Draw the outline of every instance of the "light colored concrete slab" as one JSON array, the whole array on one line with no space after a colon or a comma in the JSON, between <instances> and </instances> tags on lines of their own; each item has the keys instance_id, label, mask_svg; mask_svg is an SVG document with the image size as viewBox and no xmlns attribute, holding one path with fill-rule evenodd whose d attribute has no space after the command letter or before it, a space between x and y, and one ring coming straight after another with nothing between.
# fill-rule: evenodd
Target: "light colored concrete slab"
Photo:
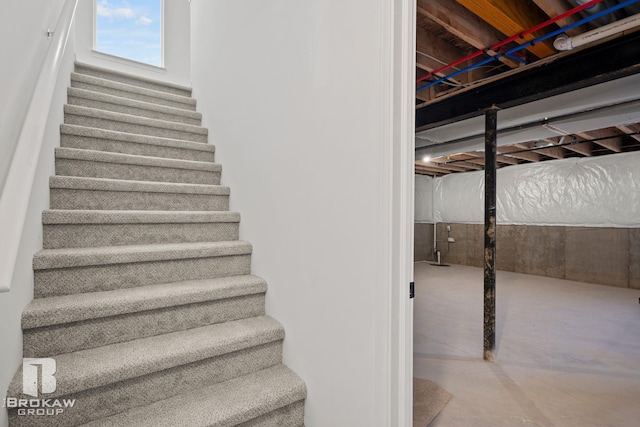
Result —
<instances>
[{"instance_id":1,"label":"light colored concrete slab","mask_svg":"<svg viewBox=\"0 0 640 427\"><path fill-rule=\"evenodd\" d=\"M416 288L414 330L414 376L434 381L451 393L453 398L430 427L475 426L635 427L640 417L640 330L637 326L640 319L640 290L618 288L508 272L497 272L497 310L496 363L482 362L482 300L483 278L481 269L456 265L445 268L434 267L426 263L415 263Z\"/></svg>"}]
</instances>

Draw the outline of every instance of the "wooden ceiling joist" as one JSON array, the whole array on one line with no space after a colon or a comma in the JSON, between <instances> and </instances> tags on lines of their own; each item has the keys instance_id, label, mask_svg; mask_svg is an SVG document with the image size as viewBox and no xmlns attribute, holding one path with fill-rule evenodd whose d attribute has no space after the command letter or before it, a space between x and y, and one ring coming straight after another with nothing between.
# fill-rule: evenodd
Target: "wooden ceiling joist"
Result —
<instances>
[{"instance_id":1,"label":"wooden ceiling joist","mask_svg":"<svg viewBox=\"0 0 640 427\"><path fill-rule=\"evenodd\" d=\"M570 10L569 3L564 0L533 0L535 4L551 18L558 16ZM576 14L574 15L570 15L556 22L560 27L564 27L574 23L580 19L580 15ZM576 36L582 32L577 27L569 30L565 31L569 36Z\"/></svg>"},{"instance_id":2,"label":"wooden ceiling joist","mask_svg":"<svg viewBox=\"0 0 640 427\"><path fill-rule=\"evenodd\" d=\"M555 159L562 159L566 157L566 153L563 147L548 147L544 148L536 149L535 152L542 154L546 156L551 157Z\"/></svg>"},{"instance_id":3,"label":"wooden ceiling joist","mask_svg":"<svg viewBox=\"0 0 640 427\"><path fill-rule=\"evenodd\" d=\"M595 144L617 153L622 151L622 137L614 132L610 130L606 129L600 129L586 132L582 132L576 133L576 135L587 140L592 140Z\"/></svg>"},{"instance_id":4,"label":"wooden ceiling joist","mask_svg":"<svg viewBox=\"0 0 640 427\"><path fill-rule=\"evenodd\" d=\"M417 5L417 11L442 27L450 33L477 49L484 49L494 45L502 40L502 35L496 30L459 4L452 0L418 0ZM513 68L520 66L519 62L501 56L500 61ZM494 57L497 53L493 51L489 51L486 53Z\"/></svg>"},{"instance_id":5,"label":"wooden ceiling joist","mask_svg":"<svg viewBox=\"0 0 640 427\"><path fill-rule=\"evenodd\" d=\"M508 154L513 157L531 162L537 162L541 160L541 155L537 153L530 151L521 151L524 149L511 145L509 146L505 146L497 147L497 152L499 153Z\"/></svg>"},{"instance_id":6,"label":"wooden ceiling joist","mask_svg":"<svg viewBox=\"0 0 640 427\"><path fill-rule=\"evenodd\" d=\"M455 0L508 37L526 30L549 19L535 4L527 1L499 0ZM527 49L540 58L546 57L557 53L550 43L546 41L527 47ZM531 34L517 41L521 44L532 40L537 37Z\"/></svg>"},{"instance_id":7,"label":"wooden ceiling joist","mask_svg":"<svg viewBox=\"0 0 640 427\"><path fill-rule=\"evenodd\" d=\"M621 125L616 127L618 128L618 129L630 137L636 140L636 141L640 141L640 135L634 133L638 132L638 130L636 130L640 127L636 125Z\"/></svg>"},{"instance_id":8,"label":"wooden ceiling joist","mask_svg":"<svg viewBox=\"0 0 640 427\"><path fill-rule=\"evenodd\" d=\"M592 143L590 142L585 142L581 143L576 143L562 146L566 149L577 153L587 157L591 157L593 155L592 152Z\"/></svg>"}]
</instances>

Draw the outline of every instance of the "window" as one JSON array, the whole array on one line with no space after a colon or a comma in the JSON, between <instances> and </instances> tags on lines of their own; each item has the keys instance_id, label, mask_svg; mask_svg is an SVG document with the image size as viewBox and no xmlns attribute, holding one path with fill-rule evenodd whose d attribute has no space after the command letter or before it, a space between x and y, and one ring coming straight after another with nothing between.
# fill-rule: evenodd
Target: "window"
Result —
<instances>
[{"instance_id":1,"label":"window","mask_svg":"<svg viewBox=\"0 0 640 427\"><path fill-rule=\"evenodd\" d=\"M95 50L100 52L159 67L163 66L163 39L162 34L163 22L163 0L96 0L95 7Z\"/></svg>"}]
</instances>

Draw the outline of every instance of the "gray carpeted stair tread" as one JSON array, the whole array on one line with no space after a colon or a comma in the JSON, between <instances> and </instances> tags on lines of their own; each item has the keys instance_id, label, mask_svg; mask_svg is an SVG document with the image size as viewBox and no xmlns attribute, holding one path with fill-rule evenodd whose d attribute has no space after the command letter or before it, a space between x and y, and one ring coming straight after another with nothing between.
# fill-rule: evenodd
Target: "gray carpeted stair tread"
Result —
<instances>
[{"instance_id":1,"label":"gray carpeted stair tread","mask_svg":"<svg viewBox=\"0 0 640 427\"><path fill-rule=\"evenodd\" d=\"M203 127L179 123L170 121L147 118L128 114L114 112L69 104L64 105L65 123L90 127L134 133L146 135L188 140L190 141L206 143L208 135L208 129Z\"/></svg>"},{"instance_id":2,"label":"gray carpeted stair tread","mask_svg":"<svg viewBox=\"0 0 640 427\"><path fill-rule=\"evenodd\" d=\"M136 192L169 193L201 194L212 195L229 195L230 191L229 187L217 185L192 184L174 183L165 183L138 181L123 180L96 178L91 178L64 176L52 176L50 179L50 188L61 189L79 189L97 191Z\"/></svg>"},{"instance_id":3,"label":"gray carpeted stair tread","mask_svg":"<svg viewBox=\"0 0 640 427\"><path fill-rule=\"evenodd\" d=\"M155 157L214 162L215 146L197 142L128 133L75 125L63 124L61 128L61 147L87 149L126 154L143 155Z\"/></svg>"},{"instance_id":4,"label":"gray carpeted stair tread","mask_svg":"<svg viewBox=\"0 0 640 427\"><path fill-rule=\"evenodd\" d=\"M170 159L118 153L111 153L100 151L69 148L55 148L55 159L61 159L78 160L107 163L114 163L131 165L148 166L163 168L169 168L189 170L195 170L216 172L220 172L223 167L219 164L208 162Z\"/></svg>"},{"instance_id":5,"label":"gray carpeted stair tread","mask_svg":"<svg viewBox=\"0 0 640 427\"><path fill-rule=\"evenodd\" d=\"M45 210L42 215L42 220L44 225L55 224L121 224L152 223L162 224L167 223L196 223L219 222L229 222L236 223L240 221L240 214L236 212L223 211L219 212L203 211L136 211L132 210L124 211L67 210Z\"/></svg>"},{"instance_id":6,"label":"gray carpeted stair tread","mask_svg":"<svg viewBox=\"0 0 640 427\"><path fill-rule=\"evenodd\" d=\"M104 151L73 148L55 148L55 169L56 175L127 180L136 181L163 182L216 185L220 184L222 168L220 164L216 164L212 162L174 159L118 153L109 153Z\"/></svg>"},{"instance_id":7,"label":"gray carpeted stair tread","mask_svg":"<svg viewBox=\"0 0 640 427\"><path fill-rule=\"evenodd\" d=\"M281 324L268 316L259 316L150 337L56 356L57 369L56 378L58 386L55 392L46 397L55 398L123 381L130 379L252 347L284 339L284 330ZM22 373L20 369L14 377L8 391L8 396L22 395Z\"/></svg>"},{"instance_id":8,"label":"gray carpeted stair tread","mask_svg":"<svg viewBox=\"0 0 640 427\"><path fill-rule=\"evenodd\" d=\"M266 292L267 286L265 280L256 276L245 275L210 279L195 280L100 292L35 299L26 307L22 315L22 325L24 329L29 329L61 324L108 317L162 308L230 298Z\"/></svg>"},{"instance_id":9,"label":"gray carpeted stair tread","mask_svg":"<svg viewBox=\"0 0 640 427\"><path fill-rule=\"evenodd\" d=\"M255 419L300 401L306 398L306 386L299 376L284 365L276 366L236 378L202 389L186 393L145 406L132 409L122 413L86 424L85 427L122 427L126 426L147 427L173 427L177 426L202 427L224 427L250 423ZM302 425L303 420L295 420L293 425ZM296 413L297 418L302 414Z\"/></svg>"},{"instance_id":10,"label":"gray carpeted stair tread","mask_svg":"<svg viewBox=\"0 0 640 427\"><path fill-rule=\"evenodd\" d=\"M38 252L33 259L33 265L34 271L43 270L105 265L126 264L159 261L231 256L236 255L251 255L252 247L250 243L242 241L225 241L223 242L204 242L119 246L88 248L71 248L45 249Z\"/></svg>"},{"instance_id":11,"label":"gray carpeted stair tread","mask_svg":"<svg viewBox=\"0 0 640 427\"><path fill-rule=\"evenodd\" d=\"M182 211L228 211L230 188L213 184L196 184L129 180L67 176L52 176L50 180L50 208L70 210L76 209L89 210L155 210Z\"/></svg>"},{"instance_id":12,"label":"gray carpeted stair tread","mask_svg":"<svg viewBox=\"0 0 640 427\"><path fill-rule=\"evenodd\" d=\"M83 210L49 210L43 212L43 249L82 247L112 246L172 243L227 241L238 240L240 214L226 211L153 211Z\"/></svg>"},{"instance_id":13,"label":"gray carpeted stair tread","mask_svg":"<svg viewBox=\"0 0 640 427\"><path fill-rule=\"evenodd\" d=\"M183 96L141 87L97 77L76 73L71 73L71 87L85 89L146 102L194 111L196 110L196 100L190 97Z\"/></svg>"},{"instance_id":14,"label":"gray carpeted stair tread","mask_svg":"<svg viewBox=\"0 0 640 427\"><path fill-rule=\"evenodd\" d=\"M161 119L195 125L201 125L202 114L197 112L148 102L138 101L133 99L107 94L86 89L69 87L67 91L68 101L69 104L101 109L152 118Z\"/></svg>"},{"instance_id":15,"label":"gray carpeted stair tread","mask_svg":"<svg viewBox=\"0 0 640 427\"><path fill-rule=\"evenodd\" d=\"M174 94L182 96L190 97L192 90L190 87L169 82L166 82L114 70L107 69L85 63L75 62L74 71L81 74L89 75L106 79L155 90Z\"/></svg>"}]
</instances>

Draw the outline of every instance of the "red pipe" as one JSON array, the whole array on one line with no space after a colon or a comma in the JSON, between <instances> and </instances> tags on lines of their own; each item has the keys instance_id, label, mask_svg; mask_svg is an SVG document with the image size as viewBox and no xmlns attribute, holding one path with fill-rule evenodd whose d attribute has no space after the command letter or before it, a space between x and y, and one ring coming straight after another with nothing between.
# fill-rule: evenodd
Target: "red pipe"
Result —
<instances>
[{"instance_id":1,"label":"red pipe","mask_svg":"<svg viewBox=\"0 0 640 427\"><path fill-rule=\"evenodd\" d=\"M479 56L488 50L495 50L507 44L539 30L549 25L574 14L603 1L604 0L592 0L587 3L585 3L559 15L544 22L512 36L500 42L499 42L487 49L477 51L460 59L431 72L417 79L416 83L426 80L436 74Z\"/></svg>"}]
</instances>

